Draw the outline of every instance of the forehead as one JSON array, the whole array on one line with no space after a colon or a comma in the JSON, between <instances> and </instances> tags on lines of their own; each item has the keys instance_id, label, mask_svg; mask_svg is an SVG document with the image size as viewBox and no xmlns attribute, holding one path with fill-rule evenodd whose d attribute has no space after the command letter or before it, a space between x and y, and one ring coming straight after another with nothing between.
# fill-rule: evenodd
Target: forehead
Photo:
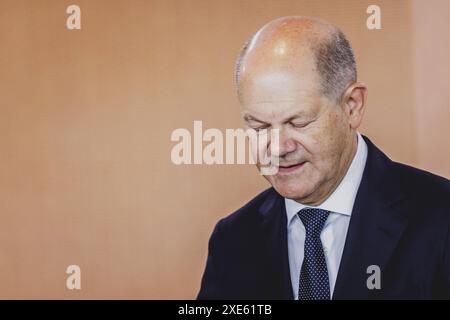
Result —
<instances>
[{"instance_id":1,"label":"forehead","mask_svg":"<svg viewBox=\"0 0 450 320\"><path fill-rule=\"evenodd\" d=\"M259 73L247 78L242 81L240 90L242 98L244 98L244 102L250 101L253 103L260 102L286 100L292 100L318 94L318 79L315 72L306 69L304 70L294 72L290 71L286 72L277 70Z\"/></svg>"},{"instance_id":2,"label":"forehead","mask_svg":"<svg viewBox=\"0 0 450 320\"><path fill-rule=\"evenodd\" d=\"M241 84L240 98L242 108L244 113L258 115L264 115L269 113L273 116L284 115L295 113L312 113L315 109L321 105L322 98L318 89L318 80L313 71L305 69L303 72L281 71L274 71L255 74L253 77L245 79Z\"/></svg>"}]
</instances>

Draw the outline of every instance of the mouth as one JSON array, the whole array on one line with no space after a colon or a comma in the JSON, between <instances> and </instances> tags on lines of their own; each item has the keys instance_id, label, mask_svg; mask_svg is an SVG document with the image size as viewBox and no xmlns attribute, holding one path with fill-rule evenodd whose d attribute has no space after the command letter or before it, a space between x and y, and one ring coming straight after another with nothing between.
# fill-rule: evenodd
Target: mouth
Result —
<instances>
[{"instance_id":1,"label":"mouth","mask_svg":"<svg viewBox=\"0 0 450 320\"><path fill-rule=\"evenodd\" d=\"M281 166L281 164L278 168L278 173L281 174L288 174L293 172L303 167L306 162L306 161L287 166Z\"/></svg>"}]
</instances>

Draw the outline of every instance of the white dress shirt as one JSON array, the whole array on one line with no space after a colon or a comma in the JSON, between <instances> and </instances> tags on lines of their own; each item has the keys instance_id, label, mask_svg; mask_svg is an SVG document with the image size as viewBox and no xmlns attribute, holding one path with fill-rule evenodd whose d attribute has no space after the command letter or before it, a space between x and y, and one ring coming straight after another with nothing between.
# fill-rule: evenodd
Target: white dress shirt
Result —
<instances>
[{"instance_id":1,"label":"white dress shirt","mask_svg":"<svg viewBox=\"0 0 450 320\"><path fill-rule=\"evenodd\" d=\"M330 214L326 221L320 236L323 247L328 270L330 285L330 295L332 298L339 266L342 255L353 206L363 173L367 157L367 146L361 135L357 132L357 151L347 172L340 184L330 196L320 205L316 207L307 206L290 199L285 198L286 212L287 216L288 248L289 262L292 286L295 300L298 300L299 277L304 256L305 228L297 214L302 209L306 207L311 208L318 208L330 211Z\"/></svg>"}]
</instances>

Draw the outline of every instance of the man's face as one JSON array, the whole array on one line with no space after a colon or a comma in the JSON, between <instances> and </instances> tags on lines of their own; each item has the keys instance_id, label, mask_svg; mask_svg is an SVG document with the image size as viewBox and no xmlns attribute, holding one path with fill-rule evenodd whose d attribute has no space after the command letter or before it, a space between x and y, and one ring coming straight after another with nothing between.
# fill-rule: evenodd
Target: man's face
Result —
<instances>
[{"instance_id":1,"label":"man's face","mask_svg":"<svg viewBox=\"0 0 450 320\"><path fill-rule=\"evenodd\" d=\"M240 97L242 105L242 115L247 127L258 130L263 129L279 129L279 148L274 148L269 142L267 153L273 156L279 156L279 169L277 174L264 176L282 196L307 204L320 204L334 189L339 183L345 173L348 157L346 152L351 148L351 131L346 114L341 106L322 95L318 89L319 80L314 70L305 69L302 73L300 78L298 72L286 71L273 71L259 73L241 83Z\"/></svg>"}]
</instances>

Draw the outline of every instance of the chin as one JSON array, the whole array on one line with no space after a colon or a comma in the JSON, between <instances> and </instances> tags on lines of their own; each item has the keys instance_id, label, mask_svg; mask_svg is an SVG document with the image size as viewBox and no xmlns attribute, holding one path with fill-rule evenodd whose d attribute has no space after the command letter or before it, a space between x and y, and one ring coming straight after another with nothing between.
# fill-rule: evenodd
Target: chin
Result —
<instances>
[{"instance_id":1,"label":"chin","mask_svg":"<svg viewBox=\"0 0 450 320\"><path fill-rule=\"evenodd\" d=\"M295 200L301 202L301 200L309 195L309 193L295 190L285 190L274 187L277 192L283 197L289 199Z\"/></svg>"},{"instance_id":2,"label":"chin","mask_svg":"<svg viewBox=\"0 0 450 320\"><path fill-rule=\"evenodd\" d=\"M275 181L270 181L275 190L282 196L286 198L296 200L300 200L305 198L311 194L311 188L308 186L303 185L298 183L299 182L294 183L290 181L276 181L276 178Z\"/></svg>"}]
</instances>

